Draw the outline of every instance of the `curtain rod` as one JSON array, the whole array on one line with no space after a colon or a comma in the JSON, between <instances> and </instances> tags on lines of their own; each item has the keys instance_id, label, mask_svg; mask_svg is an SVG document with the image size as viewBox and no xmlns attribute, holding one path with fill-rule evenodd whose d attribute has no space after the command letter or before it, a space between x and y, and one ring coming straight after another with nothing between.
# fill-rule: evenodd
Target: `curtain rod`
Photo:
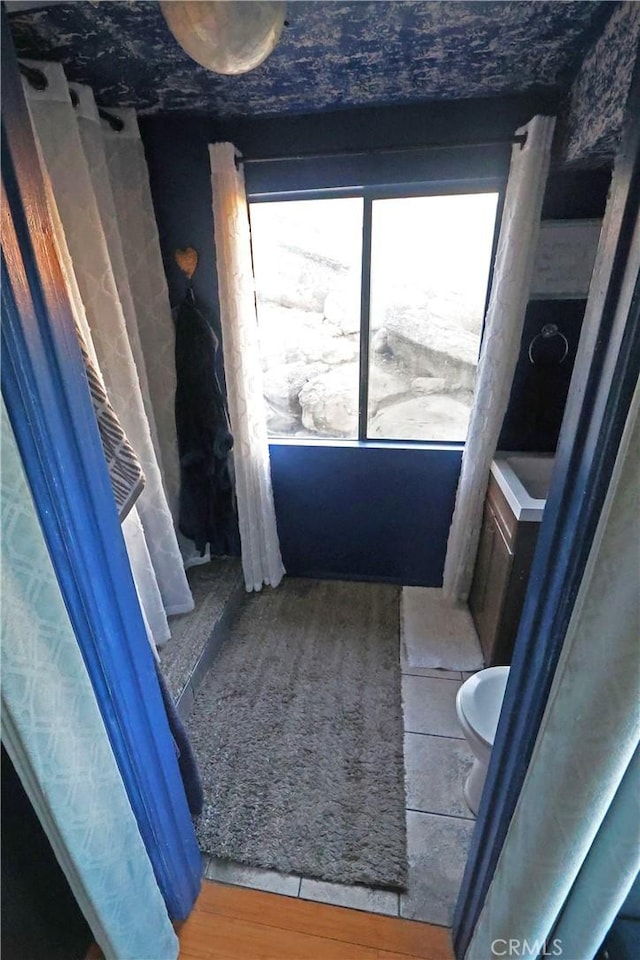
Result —
<instances>
[{"instance_id":1,"label":"curtain rod","mask_svg":"<svg viewBox=\"0 0 640 960\"><path fill-rule=\"evenodd\" d=\"M520 144L521 150L527 140L528 132L507 138L497 138L480 141L456 142L447 142L424 144L415 144L404 146L387 146L378 148L331 151L319 153L300 153L295 155L277 156L241 156L236 158L236 165L243 163L275 163L291 161L346 158L368 156L384 153L388 154L441 149L453 149L492 146L506 144Z\"/></svg>"},{"instance_id":2,"label":"curtain rod","mask_svg":"<svg viewBox=\"0 0 640 960\"><path fill-rule=\"evenodd\" d=\"M19 67L21 73L35 90L40 91L44 91L48 86L48 79L42 70L28 66L20 62ZM125 125L123 120L115 115L103 109L98 107L97 111L100 118L106 121L115 132L120 132L124 129ZM72 104L74 108L78 106L79 100L75 91L70 88L70 96Z\"/></svg>"},{"instance_id":3,"label":"curtain rod","mask_svg":"<svg viewBox=\"0 0 640 960\"><path fill-rule=\"evenodd\" d=\"M478 141L419 144L403 146L389 146L372 149L331 151L322 153L303 153L289 156L235 157L236 167L241 163L261 163L294 161L310 159L326 159L363 156L385 153L389 154L416 151L443 149L455 149L519 143L522 149L527 140L527 132L508 138L497 138ZM34 89L42 91L48 87L48 79L42 70L19 63L20 71ZM118 117L101 108L97 108L99 116L108 123L114 131L119 132L124 129L124 122ZM77 95L71 90L72 105L77 106Z\"/></svg>"}]
</instances>

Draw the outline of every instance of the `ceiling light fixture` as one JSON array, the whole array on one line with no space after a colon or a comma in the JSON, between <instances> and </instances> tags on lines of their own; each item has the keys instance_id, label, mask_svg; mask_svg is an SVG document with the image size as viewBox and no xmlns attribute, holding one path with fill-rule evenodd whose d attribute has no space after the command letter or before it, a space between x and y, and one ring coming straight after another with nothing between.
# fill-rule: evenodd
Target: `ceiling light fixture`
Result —
<instances>
[{"instance_id":1,"label":"ceiling light fixture","mask_svg":"<svg viewBox=\"0 0 640 960\"><path fill-rule=\"evenodd\" d=\"M228 75L242 74L256 68L269 56L278 42L286 17L286 2L282 0L161 0L160 6L168 26L175 38L186 53L199 64L217 73Z\"/></svg>"}]
</instances>

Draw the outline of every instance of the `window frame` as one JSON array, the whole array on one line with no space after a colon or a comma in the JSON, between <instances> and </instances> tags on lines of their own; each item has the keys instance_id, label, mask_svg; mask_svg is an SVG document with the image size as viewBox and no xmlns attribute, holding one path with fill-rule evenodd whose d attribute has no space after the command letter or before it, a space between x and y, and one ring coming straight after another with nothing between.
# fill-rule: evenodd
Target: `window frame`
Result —
<instances>
[{"instance_id":1,"label":"window frame","mask_svg":"<svg viewBox=\"0 0 640 960\"><path fill-rule=\"evenodd\" d=\"M478 346L478 356L484 339L486 314L490 296L506 186L503 177L488 177L450 180L446 179L325 188L247 193L250 224L252 205L265 203L357 198L363 200L358 389L358 436L353 439L322 437L315 438L269 437L269 442L305 443L318 442L329 444L344 443L391 446L421 446L430 448L463 449L467 439L450 441L414 439L372 438L367 435L369 395L369 368L372 228L374 201L380 200L482 193L497 193L496 212L482 325Z\"/></svg>"}]
</instances>

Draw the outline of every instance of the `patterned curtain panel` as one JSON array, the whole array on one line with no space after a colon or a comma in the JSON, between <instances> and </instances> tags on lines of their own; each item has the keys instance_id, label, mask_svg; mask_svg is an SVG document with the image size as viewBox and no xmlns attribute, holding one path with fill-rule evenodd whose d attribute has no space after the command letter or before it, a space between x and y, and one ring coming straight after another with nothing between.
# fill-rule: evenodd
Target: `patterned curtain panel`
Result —
<instances>
[{"instance_id":1,"label":"patterned curtain panel","mask_svg":"<svg viewBox=\"0 0 640 960\"><path fill-rule=\"evenodd\" d=\"M454 513L448 539L443 586L445 596L455 604L466 602L471 585L481 526L484 500L491 465L508 403L519 352L526 309L533 272L543 199L549 165L555 117L536 116L516 133L526 135L526 142L513 147L490 299L483 337L468 433L464 451Z\"/></svg>"},{"instance_id":2,"label":"patterned curtain panel","mask_svg":"<svg viewBox=\"0 0 640 960\"><path fill-rule=\"evenodd\" d=\"M123 123L122 130L115 130L107 123L101 123L102 139L128 281L137 323L137 331L147 377L147 388L157 432L158 452L168 499L173 516L177 517L179 486L178 450L174 408L176 385L174 327L149 182L148 171L135 111L131 109L113 109L108 111Z\"/></svg>"},{"instance_id":3,"label":"patterned curtain panel","mask_svg":"<svg viewBox=\"0 0 640 960\"><path fill-rule=\"evenodd\" d=\"M159 646L170 638L167 615L187 612L194 607L165 490L162 466L165 450L169 464L175 456L175 430L161 445L143 350L137 312L106 157L101 124L91 92L87 87L74 87L75 110L63 71L60 65L37 63L48 80L46 90L36 91L25 81L24 87L44 171L51 185L50 209L58 227L56 237L77 322L104 382L110 402L140 462L146 480L145 488L123 523L123 533L141 605L154 643ZM171 320L167 301L164 316L164 325ZM167 294L165 284L158 295ZM162 313L157 320L162 327Z\"/></svg>"},{"instance_id":4,"label":"patterned curtain panel","mask_svg":"<svg viewBox=\"0 0 640 960\"><path fill-rule=\"evenodd\" d=\"M640 748L638 748L622 780L564 906L558 923L553 931L553 939L563 946L568 956L591 957L595 955L619 913L624 913L624 904L640 874L640 853L639 834L640 812Z\"/></svg>"},{"instance_id":5,"label":"patterned curtain panel","mask_svg":"<svg viewBox=\"0 0 640 960\"><path fill-rule=\"evenodd\" d=\"M282 563L273 501L265 409L263 396L248 211L243 173L235 166L235 149L229 142L210 146L214 224L224 362L231 428L234 439L234 458L238 517L240 532L243 571L247 590L260 590L264 584L277 587L285 571Z\"/></svg>"},{"instance_id":6,"label":"patterned curtain panel","mask_svg":"<svg viewBox=\"0 0 640 960\"><path fill-rule=\"evenodd\" d=\"M116 764L89 678L73 632L40 527L13 433L3 403L1 411L2 595L2 675L1 679L2 739L78 903L106 957L123 960L146 957L175 960L179 947Z\"/></svg>"},{"instance_id":7,"label":"patterned curtain panel","mask_svg":"<svg viewBox=\"0 0 640 960\"><path fill-rule=\"evenodd\" d=\"M81 330L76 325L76 331L84 362L92 403L98 426L103 452L108 470L113 494L121 523L129 512L144 487L144 476L138 460L111 406L101 377L87 350Z\"/></svg>"},{"instance_id":8,"label":"patterned curtain panel","mask_svg":"<svg viewBox=\"0 0 640 960\"><path fill-rule=\"evenodd\" d=\"M638 777L637 754L640 735L638 638L640 634L640 592L638 588L638 544L640 540L640 384L634 396L610 486L576 602L527 775L466 960L483 960L501 954L509 940L537 942L560 940L556 948L564 958L592 958L625 900L640 867L638 840Z\"/></svg>"}]
</instances>

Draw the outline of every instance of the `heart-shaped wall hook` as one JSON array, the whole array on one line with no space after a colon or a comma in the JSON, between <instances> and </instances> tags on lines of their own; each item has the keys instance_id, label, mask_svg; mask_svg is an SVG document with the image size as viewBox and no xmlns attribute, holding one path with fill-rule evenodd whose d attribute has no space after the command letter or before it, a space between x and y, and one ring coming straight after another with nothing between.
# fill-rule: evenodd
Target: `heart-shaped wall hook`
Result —
<instances>
[{"instance_id":1,"label":"heart-shaped wall hook","mask_svg":"<svg viewBox=\"0 0 640 960\"><path fill-rule=\"evenodd\" d=\"M198 264L198 254L195 248L191 247L175 250L174 258L181 271L191 280Z\"/></svg>"}]
</instances>

